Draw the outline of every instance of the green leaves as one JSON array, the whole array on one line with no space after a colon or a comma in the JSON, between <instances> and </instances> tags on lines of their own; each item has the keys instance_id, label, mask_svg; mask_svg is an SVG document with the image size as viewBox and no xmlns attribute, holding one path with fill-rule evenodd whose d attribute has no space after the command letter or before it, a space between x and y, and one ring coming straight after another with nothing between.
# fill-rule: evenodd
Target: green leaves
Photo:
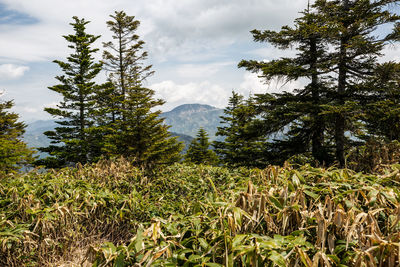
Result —
<instances>
[{"instance_id":1,"label":"green leaves","mask_svg":"<svg viewBox=\"0 0 400 267\"><path fill-rule=\"evenodd\" d=\"M385 177L392 177L398 167L394 166L381 176L334 169L321 169L304 166L299 169L272 167L262 170L233 169L205 166L191 166L179 164L159 168L151 176L122 159L118 161L102 161L96 164L42 174L31 173L23 176L12 175L0 181L0 264L7 266L11 260L21 266L29 262L47 261L68 255L89 236L102 236L101 240L96 240L83 249L85 255L88 247L87 260L95 266L131 266L137 264L155 266L291 266L298 262L310 267L316 264L350 265L356 257L360 261L371 258L385 265L393 255L398 255L399 205L400 198L396 183ZM361 246L367 250L369 254L362 254Z\"/></svg>"}]
</instances>

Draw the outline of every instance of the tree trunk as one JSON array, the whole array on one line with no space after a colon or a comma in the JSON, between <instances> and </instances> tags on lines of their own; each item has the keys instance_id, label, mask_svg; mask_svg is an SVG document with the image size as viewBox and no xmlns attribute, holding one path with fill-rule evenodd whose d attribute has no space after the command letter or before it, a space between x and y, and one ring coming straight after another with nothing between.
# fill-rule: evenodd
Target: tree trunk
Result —
<instances>
[{"instance_id":1,"label":"tree trunk","mask_svg":"<svg viewBox=\"0 0 400 267\"><path fill-rule=\"evenodd\" d=\"M119 68L120 76L121 96L121 109L124 110L125 110L125 100L126 94L125 75L125 70L123 60L124 54L122 42L123 42L122 31L122 26L120 22L118 22L119 30L118 34L119 48ZM123 114L122 112L122 121L126 121L124 112Z\"/></svg>"},{"instance_id":2,"label":"tree trunk","mask_svg":"<svg viewBox=\"0 0 400 267\"><path fill-rule=\"evenodd\" d=\"M347 52L346 46L347 46L349 40L346 31L342 35L340 42L340 49L338 69L339 72L338 77L338 86L337 90L338 102L337 102L339 107L343 107L345 103L345 97L347 81L347 60L346 56ZM345 148L344 150L345 144L345 115L341 112L336 115L335 130L336 153L336 157L339 163L340 168L345 166ZM349 10L349 0L343 0L343 9L345 13ZM343 25L344 29L349 25Z\"/></svg>"},{"instance_id":3,"label":"tree trunk","mask_svg":"<svg viewBox=\"0 0 400 267\"><path fill-rule=\"evenodd\" d=\"M310 50L312 57L310 61L310 69L312 74L311 79L311 86L313 107L312 108L313 110L311 115L313 120L312 139L312 155L319 163L323 163L325 158L325 152L323 148L324 136L324 121L320 114L320 100L318 75L317 64L317 37L310 37Z\"/></svg>"}]
</instances>

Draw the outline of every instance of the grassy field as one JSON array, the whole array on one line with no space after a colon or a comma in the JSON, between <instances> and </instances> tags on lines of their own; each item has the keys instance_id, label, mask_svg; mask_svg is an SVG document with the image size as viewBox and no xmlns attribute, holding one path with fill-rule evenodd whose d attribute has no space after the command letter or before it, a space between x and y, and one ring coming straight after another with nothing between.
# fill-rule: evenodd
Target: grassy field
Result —
<instances>
[{"instance_id":1,"label":"grassy field","mask_svg":"<svg viewBox=\"0 0 400 267\"><path fill-rule=\"evenodd\" d=\"M400 266L400 208L399 201L400 165L393 165L378 175L357 173L347 170L313 168L307 165L295 169L289 166L281 167L270 167L264 170L252 169L230 169L219 167L177 165L160 168L151 172L134 167L128 162L122 160L115 162L101 162L95 165L40 174L33 173L9 176L0 180L0 266L231 266Z\"/></svg>"}]
</instances>

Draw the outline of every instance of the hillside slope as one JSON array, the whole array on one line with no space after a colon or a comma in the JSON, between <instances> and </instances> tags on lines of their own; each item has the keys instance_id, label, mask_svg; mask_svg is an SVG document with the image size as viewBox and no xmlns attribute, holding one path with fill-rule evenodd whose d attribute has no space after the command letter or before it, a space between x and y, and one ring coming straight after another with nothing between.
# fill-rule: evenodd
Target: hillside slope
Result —
<instances>
[{"instance_id":1,"label":"hillside slope","mask_svg":"<svg viewBox=\"0 0 400 267\"><path fill-rule=\"evenodd\" d=\"M186 104L177 107L171 111L163 113L162 115L165 119L166 124L171 125L170 131L180 133L195 137L198 131L201 127L205 129L209 135L210 140L215 140L216 138L215 134L220 124L221 119L220 118L223 114L223 110L209 105L195 104Z\"/></svg>"}]
</instances>

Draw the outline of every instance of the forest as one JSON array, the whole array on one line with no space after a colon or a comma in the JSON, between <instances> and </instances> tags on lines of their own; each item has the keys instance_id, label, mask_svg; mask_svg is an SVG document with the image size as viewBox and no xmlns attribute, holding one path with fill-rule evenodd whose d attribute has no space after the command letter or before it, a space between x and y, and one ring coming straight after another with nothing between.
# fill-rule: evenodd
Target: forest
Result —
<instances>
[{"instance_id":1,"label":"forest","mask_svg":"<svg viewBox=\"0 0 400 267\"><path fill-rule=\"evenodd\" d=\"M400 62L384 60L385 50L400 41L399 0L316 0L308 4L295 20L279 30L257 29L251 31L254 41L285 51L295 51L292 57L277 57L272 60L242 59L237 66L255 74L268 86L273 81L290 82L301 81L302 87L294 90L245 96L233 90L216 133L217 140L210 141L206 130L200 127L187 149L172 135L159 110L165 101L155 97L156 91L146 86L146 80L156 74L148 63L148 54L138 33L141 22L123 11L115 11L105 23L113 39L102 43L103 49L95 48L100 36L87 33L88 20L74 16L70 25L74 33L63 36L70 54L63 60L53 60L62 74L55 77L58 83L47 88L63 99L55 106L44 110L56 120L57 128L42 133L52 141L48 147L30 148L22 139L26 126L12 110L14 101L0 101L0 266L352 266L400 266ZM99 82L100 73L106 73L107 81ZM41 158L34 154L39 151L47 156ZM96 54L102 54L102 60L96 60Z\"/></svg>"}]
</instances>

